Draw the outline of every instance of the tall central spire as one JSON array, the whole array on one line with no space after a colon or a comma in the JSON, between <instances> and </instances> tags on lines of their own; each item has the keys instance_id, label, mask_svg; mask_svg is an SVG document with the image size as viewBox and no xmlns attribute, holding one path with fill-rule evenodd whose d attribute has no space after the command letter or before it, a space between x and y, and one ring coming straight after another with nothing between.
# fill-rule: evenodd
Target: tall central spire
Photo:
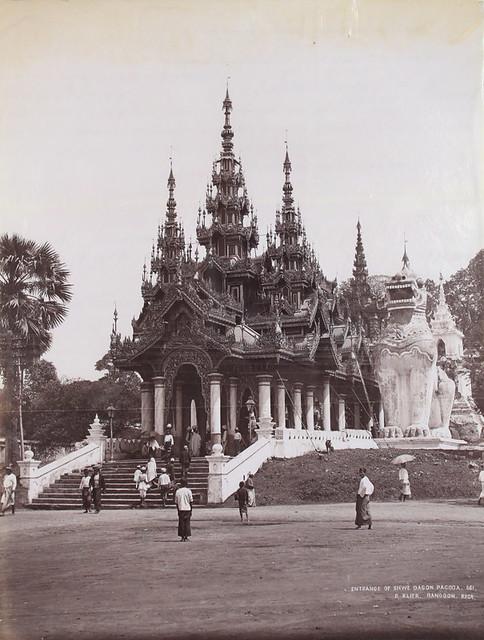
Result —
<instances>
[{"instance_id":1,"label":"tall central spire","mask_svg":"<svg viewBox=\"0 0 484 640\"><path fill-rule=\"evenodd\" d=\"M290 177L292 168L288 153L288 147L286 142L286 152L283 167L285 177L285 181L283 187L283 205L282 209L283 221L286 214L286 218L291 215L291 221L295 220L294 219L294 201L292 195L293 188L292 186ZM290 220L286 219L285 221L287 222Z\"/></svg>"},{"instance_id":2,"label":"tall central spire","mask_svg":"<svg viewBox=\"0 0 484 640\"><path fill-rule=\"evenodd\" d=\"M223 109L225 116L225 121L223 129L221 134L223 142L222 143L223 153L221 154L225 157L233 157L233 144L232 140L234 135L231 125L230 119L230 115L232 110L232 103L229 94L228 88L227 86L226 95L223 104Z\"/></svg>"},{"instance_id":3,"label":"tall central spire","mask_svg":"<svg viewBox=\"0 0 484 640\"><path fill-rule=\"evenodd\" d=\"M174 224L177 216L176 211L176 202L174 196L174 190L176 185L175 180L173 173L172 166L172 162L170 158L170 171L167 186L168 186L169 194L167 205L166 220L167 220L166 224Z\"/></svg>"},{"instance_id":4,"label":"tall central spire","mask_svg":"<svg viewBox=\"0 0 484 640\"><path fill-rule=\"evenodd\" d=\"M258 245L257 220L249 203L241 161L236 159L233 152L233 132L230 119L232 105L227 86L223 107L225 116L224 125L221 133L222 141L222 148L219 159L213 163L212 176L212 184L207 185L206 204L206 212L203 212L203 217L199 214L197 225L197 238L200 244L205 247L208 253L225 258L246 258L250 255L250 251ZM206 213L210 215L213 223L209 226L205 226ZM245 218L250 216L249 225L244 225Z\"/></svg>"}]
</instances>

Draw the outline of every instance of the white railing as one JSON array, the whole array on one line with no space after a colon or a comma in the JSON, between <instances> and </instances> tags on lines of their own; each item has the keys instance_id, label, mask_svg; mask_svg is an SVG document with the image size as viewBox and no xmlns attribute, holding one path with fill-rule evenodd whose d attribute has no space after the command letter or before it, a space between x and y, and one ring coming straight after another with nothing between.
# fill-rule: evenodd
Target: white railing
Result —
<instances>
[{"instance_id":1,"label":"white railing","mask_svg":"<svg viewBox=\"0 0 484 640\"><path fill-rule=\"evenodd\" d=\"M346 429L342 431L309 430L303 429L276 429L273 455L277 458L290 458L300 456L315 450L320 451L326 451L326 441L330 440L334 449L352 449L356 448L369 449L374 449L378 447L369 431L362 429Z\"/></svg>"},{"instance_id":2,"label":"white railing","mask_svg":"<svg viewBox=\"0 0 484 640\"><path fill-rule=\"evenodd\" d=\"M69 453L46 465L39 467L40 461L29 459L18 462L20 470L20 484L27 489L27 502L31 503L33 499L37 497L43 489L51 485L63 475L96 464L102 463L102 446L94 443L90 443L73 452Z\"/></svg>"},{"instance_id":3,"label":"white railing","mask_svg":"<svg viewBox=\"0 0 484 640\"><path fill-rule=\"evenodd\" d=\"M256 473L263 463L273 456L273 438L269 439L260 436L259 439L235 457L219 456L213 455L205 457L209 462L208 493L207 500L209 504L213 504L222 503L236 491L239 486L239 482L246 479L249 473Z\"/></svg>"}]
</instances>

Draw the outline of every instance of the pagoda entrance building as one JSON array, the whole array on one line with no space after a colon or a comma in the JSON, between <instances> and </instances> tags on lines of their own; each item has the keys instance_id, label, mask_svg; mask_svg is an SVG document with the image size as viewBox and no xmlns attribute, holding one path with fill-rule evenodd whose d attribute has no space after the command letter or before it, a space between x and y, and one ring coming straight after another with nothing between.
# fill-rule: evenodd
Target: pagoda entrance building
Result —
<instances>
[{"instance_id":1,"label":"pagoda entrance building","mask_svg":"<svg viewBox=\"0 0 484 640\"><path fill-rule=\"evenodd\" d=\"M197 240L205 255L188 244L176 210L174 173L170 168L166 215L151 253L151 264L144 269L142 282L143 308L133 323L133 339L125 341L116 361L121 369L136 371L143 379L141 397L143 430L163 433L168 423L173 425L176 442L182 442L185 430L196 423L203 438L212 445L220 443L222 427L227 427L229 452L237 427L248 445L256 420L259 432L266 435L275 429L320 430L370 429L377 418L380 395L371 369L368 346L360 326L341 311L336 283L325 278L309 240L300 211L294 204L290 157L287 147L283 164L282 206L275 214L274 230L266 233L266 250L258 254L259 238L257 218L247 192L241 161L234 156L231 119L232 105L228 92L223 103L224 119L220 157L214 163L203 209L199 208L196 223Z\"/></svg>"}]
</instances>

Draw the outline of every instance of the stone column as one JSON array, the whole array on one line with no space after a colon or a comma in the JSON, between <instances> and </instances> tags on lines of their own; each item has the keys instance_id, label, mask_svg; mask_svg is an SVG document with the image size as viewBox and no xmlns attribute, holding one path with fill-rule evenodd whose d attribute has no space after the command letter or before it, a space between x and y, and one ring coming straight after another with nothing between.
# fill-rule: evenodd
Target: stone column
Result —
<instances>
[{"instance_id":1,"label":"stone column","mask_svg":"<svg viewBox=\"0 0 484 640\"><path fill-rule=\"evenodd\" d=\"M295 427L297 429L302 429L302 391L303 383L294 383L293 388L294 417Z\"/></svg>"},{"instance_id":2,"label":"stone column","mask_svg":"<svg viewBox=\"0 0 484 640\"><path fill-rule=\"evenodd\" d=\"M175 384L175 436L176 444L179 445L180 451L184 442L183 417L183 384L179 382Z\"/></svg>"},{"instance_id":3,"label":"stone column","mask_svg":"<svg viewBox=\"0 0 484 640\"><path fill-rule=\"evenodd\" d=\"M306 386L306 425L308 430L314 430L314 392L315 386Z\"/></svg>"},{"instance_id":4,"label":"stone column","mask_svg":"<svg viewBox=\"0 0 484 640\"><path fill-rule=\"evenodd\" d=\"M323 383L323 427L325 431L331 431L331 404L330 385L329 378L324 378Z\"/></svg>"},{"instance_id":5,"label":"stone column","mask_svg":"<svg viewBox=\"0 0 484 640\"><path fill-rule=\"evenodd\" d=\"M154 401L153 392L153 386L152 382L141 382L141 422L143 431L153 431L153 426Z\"/></svg>"},{"instance_id":6,"label":"stone column","mask_svg":"<svg viewBox=\"0 0 484 640\"><path fill-rule=\"evenodd\" d=\"M380 399L379 408L379 425L380 429L383 429L385 426L385 420L383 403Z\"/></svg>"},{"instance_id":7,"label":"stone column","mask_svg":"<svg viewBox=\"0 0 484 640\"><path fill-rule=\"evenodd\" d=\"M354 405L354 423L353 427L356 429L360 428L360 405L358 401L356 401Z\"/></svg>"},{"instance_id":8,"label":"stone column","mask_svg":"<svg viewBox=\"0 0 484 640\"><path fill-rule=\"evenodd\" d=\"M346 427L345 404L345 397L341 395L340 395L338 399L338 430L340 431L344 431Z\"/></svg>"},{"instance_id":9,"label":"stone column","mask_svg":"<svg viewBox=\"0 0 484 640\"><path fill-rule=\"evenodd\" d=\"M234 377L229 377L229 410L228 431L228 435L234 436L233 435L237 426L237 400L238 382L238 378Z\"/></svg>"},{"instance_id":10,"label":"stone column","mask_svg":"<svg viewBox=\"0 0 484 640\"><path fill-rule=\"evenodd\" d=\"M221 443L221 383L223 379L222 375L218 373L212 373L208 375L210 387L210 425L211 441L212 445L219 444Z\"/></svg>"},{"instance_id":11,"label":"stone column","mask_svg":"<svg viewBox=\"0 0 484 640\"><path fill-rule=\"evenodd\" d=\"M165 378L161 376L153 377L154 391L154 429L157 433L162 434L164 433L165 414Z\"/></svg>"},{"instance_id":12,"label":"stone column","mask_svg":"<svg viewBox=\"0 0 484 640\"><path fill-rule=\"evenodd\" d=\"M266 374L261 374L256 376L258 383L258 396L259 404L258 408L259 416L259 429L262 431L272 430L274 423L272 422L271 405L271 385L272 375Z\"/></svg>"},{"instance_id":13,"label":"stone column","mask_svg":"<svg viewBox=\"0 0 484 640\"><path fill-rule=\"evenodd\" d=\"M278 428L286 428L286 396L285 398L286 391L284 381L279 380L277 384L277 391L278 413Z\"/></svg>"}]
</instances>

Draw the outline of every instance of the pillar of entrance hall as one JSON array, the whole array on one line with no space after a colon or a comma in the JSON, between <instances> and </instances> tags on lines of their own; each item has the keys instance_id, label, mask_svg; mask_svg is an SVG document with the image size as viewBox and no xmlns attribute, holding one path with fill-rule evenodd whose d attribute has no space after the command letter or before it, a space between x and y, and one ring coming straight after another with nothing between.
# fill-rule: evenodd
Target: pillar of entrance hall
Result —
<instances>
[{"instance_id":1,"label":"pillar of entrance hall","mask_svg":"<svg viewBox=\"0 0 484 640\"><path fill-rule=\"evenodd\" d=\"M216 373L212 373L208 375L210 387L210 426L211 442L212 446L221 443L221 383L223 379L223 375Z\"/></svg>"},{"instance_id":2,"label":"pillar of entrance hall","mask_svg":"<svg viewBox=\"0 0 484 640\"><path fill-rule=\"evenodd\" d=\"M178 452L182 449L184 443L185 437L183 426L183 384L179 382L175 384L175 440L176 448Z\"/></svg>"},{"instance_id":3,"label":"pillar of entrance hall","mask_svg":"<svg viewBox=\"0 0 484 640\"><path fill-rule=\"evenodd\" d=\"M302 429L302 391L303 383L294 383L293 388L294 417L294 425L296 429Z\"/></svg>"},{"instance_id":4,"label":"pillar of entrance hall","mask_svg":"<svg viewBox=\"0 0 484 640\"><path fill-rule=\"evenodd\" d=\"M229 377L229 408L228 425L227 444L225 450L225 455L231 455L233 451L233 446L235 430L237 426L237 406L238 378L234 377Z\"/></svg>"},{"instance_id":5,"label":"pillar of entrance hall","mask_svg":"<svg viewBox=\"0 0 484 640\"><path fill-rule=\"evenodd\" d=\"M341 395L340 395L338 399L338 430L340 431L344 431L346 427L345 403L345 397Z\"/></svg>"},{"instance_id":6,"label":"pillar of entrance hall","mask_svg":"<svg viewBox=\"0 0 484 640\"><path fill-rule=\"evenodd\" d=\"M308 430L314 430L314 392L315 386L306 386L306 425Z\"/></svg>"},{"instance_id":7,"label":"pillar of entrance hall","mask_svg":"<svg viewBox=\"0 0 484 640\"><path fill-rule=\"evenodd\" d=\"M165 378L161 376L153 377L154 391L154 429L157 433L162 434L164 433L165 414Z\"/></svg>"},{"instance_id":8,"label":"pillar of entrance hall","mask_svg":"<svg viewBox=\"0 0 484 640\"><path fill-rule=\"evenodd\" d=\"M150 382L141 382L141 423L143 431L153 431L153 426L154 401L153 396L153 384Z\"/></svg>"},{"instance_id":9,"label":"pillar of entrance hall","mask_svg":"<svg viewBox=\"0 0 484 640\"><path fill-rule=\"evenodd\" d=\"M356 429L360 429L360 405L358 401L354 403L354 423L353 427Z\"/></svg>"},{"instance_id":10,"label":"pillar of entrance hall","mask_svg":"<svg viewBox=\"0 0 484 640\"><path fill-rule=\"evenodd\" d=\"M278 428L286 428L286 391L285 387L284 380L280 380L277 385L277 409L278 413L277 418Z\"/></svg>"},{"instance_id":11,"label":"pillar of entrance hall","mask_svg":"<svg viewBox=\"0 0 484 640\"><path fill-rule=\"evenodd\" d=\"M330 385L329 378L324 378L323 381L323 427L325 431L331 431L331 404Z\"/></svg>"},{"instance_id":12,"label":"pillar of entrance hall","mask_svg":"<svg viewBox=\"0 0 484 640\"><path fill-rule=\"evenodd\" d=\"M266 374L261 374L256 376L258 384L258 395L259 429L262 431L267 430L271 430L273 426L271 408L271 387L272 375Z\"/></svg>"}]
</instances>

